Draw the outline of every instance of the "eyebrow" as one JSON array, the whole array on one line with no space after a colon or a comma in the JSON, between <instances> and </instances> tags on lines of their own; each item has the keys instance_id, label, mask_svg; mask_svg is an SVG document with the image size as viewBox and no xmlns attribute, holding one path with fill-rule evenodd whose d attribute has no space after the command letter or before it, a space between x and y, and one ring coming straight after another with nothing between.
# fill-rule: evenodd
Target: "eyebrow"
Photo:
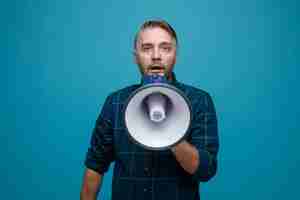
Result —
<instances>
[{"instance_id":1,"label":"eyebrow","mask_svg":"<svg viewBox=\"0 0 300 200\"><path fill-rule=\"evenodd\" d=\"M163 42L158 45L160 46L172 46L173 43L169 42ZM153 44L151 43L142 43L141 45L142 47L147 46L153 46Z\"/></svg>"},{"instance_id":2,"label":"eyebrow","mask_svg":"<svg viewBox=\"0 0 300 200\"><path fill-rule=\"evenodd\" d=\"M147 46L153 46L153 44L151 43L142 43L141 45L142 47Z\"/></svg>"},{"instance_id":3,"label":"eyebrow","mask_svg":"<svg viewBox=\"0 0 300 200\"><path fill-rule=\"evenodd\" d=\"M162 46L167 46L165 45L169 46L172 46L173 43L169 42L163 42L159 45Z\"/></svg>"}]
</instances>

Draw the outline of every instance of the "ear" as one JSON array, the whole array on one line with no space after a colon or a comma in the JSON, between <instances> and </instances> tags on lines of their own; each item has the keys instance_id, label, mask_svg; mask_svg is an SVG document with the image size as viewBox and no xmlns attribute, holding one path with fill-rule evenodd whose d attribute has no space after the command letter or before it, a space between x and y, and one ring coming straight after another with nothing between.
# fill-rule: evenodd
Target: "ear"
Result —
<instances>
[{"instance_id":1,"label":"ear","mask_svg":"<svg viewBox=\"0 0 300 200\"><path fill-rule=\"evenodd\" d=\"M132 52L134 64L135 62L137 65L138 61L137 58L137 54L136 50L133 50Z\"/></svg>"}]
</instances>

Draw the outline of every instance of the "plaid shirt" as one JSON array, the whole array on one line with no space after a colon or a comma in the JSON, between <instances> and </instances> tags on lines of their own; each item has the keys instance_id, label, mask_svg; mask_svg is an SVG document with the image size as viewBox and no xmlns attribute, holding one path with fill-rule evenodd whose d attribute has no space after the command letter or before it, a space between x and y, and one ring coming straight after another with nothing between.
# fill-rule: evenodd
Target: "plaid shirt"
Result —
<instances>
[{"instance_id":1,"label":"plaid shirt","mask_svg":"<svg viewBox=\"0 0 300 200\"><path fill-rule=\"evenodd\" d=\"M107 97L92 134L91 143L87 153L85 163L86 167L103 175L108 169L111 162L115 162L113 174L112 189L112 200L164 200L168 199L177 200L199 200L199 182L203 182L207 181L215 175L217 168L217 155L219 147L216 112L211 97L207 92L184 84L175 80L170 83L170 84L181 90L191 102L192 116L191 126L186 139L189 143L195 146L199 152L200 164L195 173L191 175L182 168L171 151L172 150L153 151L145 149L135 144L129 137L124 124L123 113L124 106L127 99L134 90L142 85L133 85L117 91Z\"/></svg>"}]
</instances>

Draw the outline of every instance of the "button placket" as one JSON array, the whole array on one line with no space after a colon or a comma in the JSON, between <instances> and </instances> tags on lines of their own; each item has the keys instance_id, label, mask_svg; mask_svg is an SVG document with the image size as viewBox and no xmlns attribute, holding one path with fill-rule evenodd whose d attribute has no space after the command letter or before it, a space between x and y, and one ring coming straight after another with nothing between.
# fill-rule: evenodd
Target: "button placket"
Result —
<instances>
[{"instance_id":1,"label":"button placket","mask_svg":"<svg viewBox=\"0 0 300 200\"><path fill-rule=\"evenodd\" d=\"M145 193L148 192L152 192L152 187L145 187L143 190Z\"/></svg>"},{"instance_id":2,"label":"button placket","mask_svg":"<svg viewBox=\"0 0 300 200\"><path fill-rule=\"evenodd\" d=\"M145 175L149 177L151 177L152 173L151 174L150 168L146 167L145 166L144 171Z\"/></svg>"}]
</instances>

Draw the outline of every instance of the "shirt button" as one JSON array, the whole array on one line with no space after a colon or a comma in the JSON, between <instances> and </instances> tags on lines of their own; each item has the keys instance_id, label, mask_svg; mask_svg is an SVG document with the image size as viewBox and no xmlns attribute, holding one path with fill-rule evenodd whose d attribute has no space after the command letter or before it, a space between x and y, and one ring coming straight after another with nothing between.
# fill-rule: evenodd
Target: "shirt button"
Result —
<instances>
[{"instance_id":1,"label":"shirt button","mask_svg":"<svg viewBox=\"0 0 300 200\"><path fill-rule=\"evenodd\" d=\"M151 192L152 190L152 188L144 188L143 191L146 192Z\"/></svg>"},{"instance_id":2,"label":"shirt button","mask_svg":"<svg viewBox=\"0 0 300 200\"><path fill-rule=\"evenodd\" d=\"M151 172L149 168L147 167L144 168L144 172L147 176L151 176Z\"/></svg>"}]
</instances>

